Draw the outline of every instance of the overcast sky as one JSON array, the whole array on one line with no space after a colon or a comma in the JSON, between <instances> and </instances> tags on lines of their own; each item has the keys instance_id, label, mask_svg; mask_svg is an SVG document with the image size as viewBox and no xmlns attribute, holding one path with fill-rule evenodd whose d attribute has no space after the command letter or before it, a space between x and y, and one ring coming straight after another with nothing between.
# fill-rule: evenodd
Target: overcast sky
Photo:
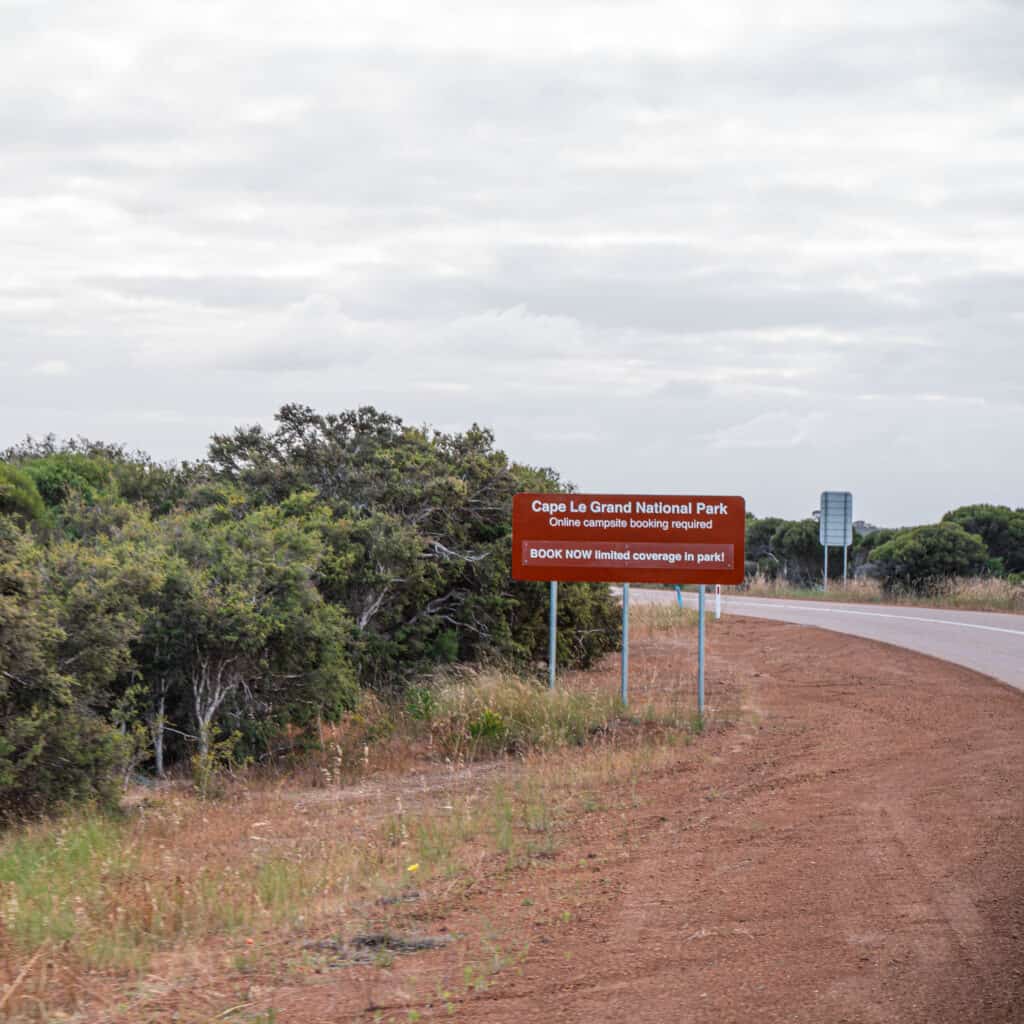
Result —
<instances>
[{"instance_id":1,"label":"overcast sky","mask_svg":"<svg viewBox=\"0 0 1024 1024\"><path fill-rule=\"evenodd\" d=\"M1024 502L1024 2L920 0L718 0L714 3L529 0L194 2L0 0L0 446L46 431L128 442L161 458L199 457L211 433L272 419L278 406L294 400L332 411L370 403L412 421L457 431L476 421L494 427L500 445L516 459L553 466L585 490L744 494L756 514L808 515L823 488L853 490L856 517L888 525L930 520L964 501Z\"/></svg>"}]
</instances>

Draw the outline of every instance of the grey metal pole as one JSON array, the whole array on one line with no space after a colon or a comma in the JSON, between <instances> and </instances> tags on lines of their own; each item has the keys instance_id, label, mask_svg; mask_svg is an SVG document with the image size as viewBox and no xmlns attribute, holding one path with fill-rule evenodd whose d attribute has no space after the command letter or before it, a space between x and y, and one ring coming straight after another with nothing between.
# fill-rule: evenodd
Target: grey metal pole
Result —
<instances>
[{"instance_id":1,"label":"grey metal pole","mask_svg":"<svg viewBox=\"0 0 1024 1024\"><path fill-rule=\"evenodd\" d=\"M828 545L825 545L824 554L824 578L823 587L824 591L828 591Z\"/></svg>"},{"instance_id":2,"label":"grey metal pole","mask_svg":"<svg viewBox=\"0 0 1024 1024\"><path fill-rule=\"evenodd\" d=\"M847 580L848 551L847 546L844 545L843 552L843 582L845 587Z\"/></svg>"},{"instance_id":3,"label":"grey metal pole","mask_svg":"<svg viewBox=\"0 0 1024 1024\"><path fill-rule=\"evenodd\" d=\"M628 706L628 671L629 649L629 583L624 583L622 589L622 650L620 696L624 706Z\"/></svg>"},{"instance_id":4,"label":"grey metal pole","mask_svg":"<svg viewBox=\"0 0 1024 1024\"><path fill-rule=\"evenodd\" d=\"M557 581L550 581L549 608L549 633L548 666L549 689L554 689L556 676L557 644L557 611L558 585Z\"/></svg>"},{"instance_id":5,"label":"grey metal pole","mask_svg":"<svg viewBox=\"0 0 1024 1024\"><path fill-rule=\"evenodd\" d=\"M705 697L705 585L701 583L699 587L698 608L699 613L698 634L698 713L703 717Z\"/></svg>"}]
</instances>

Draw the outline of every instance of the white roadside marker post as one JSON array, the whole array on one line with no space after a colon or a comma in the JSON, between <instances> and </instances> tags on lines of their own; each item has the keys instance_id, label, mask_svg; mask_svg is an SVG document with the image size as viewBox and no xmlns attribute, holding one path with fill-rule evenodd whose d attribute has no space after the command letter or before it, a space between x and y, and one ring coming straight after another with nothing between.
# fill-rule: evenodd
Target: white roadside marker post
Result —
<instances>
[{"instance_id":1,"label":"white roadside marker post","mask_svg":"<svg viewBox=\"0 0 1024 1024\"><path fill-rule=\"evenodd\" d=\"M557 611L558 581L551 581L549 593L549 639L548 662L548 685L551 690L555 689L557 650Z\"/></svg>"},{"instance_id":2,"label":"white roadside marker post","mask_svg":"<svg viewBox=\"0 0 1024 1024\"><path fill-rule=\"evenodd\" d=\"M702 719L704 714L705 692L705 584L700 584L698 590L698 611L699 615L698 632L698 714Z\"/></svg>"},{"instance_id":3,"label":"white roadside marker post","mask_svg":"<svg viewBox=\"0 0 1024 1024\"><path fill-rule=\"evenodd\" d=\"M620 698L624 707L628 707L628 674L629 652L629 583L623 583L622 588L622 644Z\"/></svg>"}]
</instances>

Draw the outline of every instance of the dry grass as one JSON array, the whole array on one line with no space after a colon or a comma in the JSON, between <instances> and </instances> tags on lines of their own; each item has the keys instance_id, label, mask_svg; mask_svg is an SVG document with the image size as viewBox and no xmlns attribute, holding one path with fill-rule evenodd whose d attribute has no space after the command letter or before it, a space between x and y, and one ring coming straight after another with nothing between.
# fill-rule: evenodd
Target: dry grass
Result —
<instances>
[{"instance_id":1,"label":"dry grass","mask_svg":"<svg viewBox=\"0 0 1024 1024\"><path fill-rule=\"evenodd\" d=\"M630 610L630 632L631 642L640 642L653 640L670 641L682 638L690 639L699 625L699 611L689 608L681 609L671 604L637 604ZM707 607L705 617L706 629L712 628L715 622L711 607Z\"/></svg>"},{"instance_id":2,"label":"dry grass","mask_svg":"<svg viewBox=\"0 0 1024 1024\"><path fill-rule=\"evenodd\" d=\"M887 604L1015 613L1024 613L1024 586L995 577L953 578L936 581L925 593L886 591L878 580L864 579L849 579L845 585L840 581L831 581L827 592L817 588L797 587L780 580L757 576L740 588L728 588L733 592L743 595L794 599Z\"/></svg>"},{"instance_id":3,"label":"dry grass","mask_svg":"<svg viewBox=\"0 0 1024 1024\"><path fill-rule=\"evenodd\" d=\"M989 577L956 579L938 582L932 589L928 602L944 607L1024 613L1024 585L1012 583L1003 579Z\"/></svg>"},{"instance_id":4,"label":"dry grass","mask_svg":"<svg viewBox=\"0 0 1024 1024\"><path fill-rule=\"evenodd\" d=\"M582 746L624 717L625 710L614 693L589 693L563 687L552 692L533 684L492 672L472 672L448 682L433 691L431 705L424 719L429 731L431 746L450 761L468 762L504 754L522 754L568 746Z\"/></svg>"},{"instance_id":5,"label":"dry grass","mask_svg":"<svg viewBox=\"0 0 1024 1024\"><path fill-rule=\"evenodd\" d=\"M383 804L364 805L355 794L232 785L224 801L202 802L186 791L163 794L126 821L86 815L33 827L7 839L0 851L0 876L4 889L2 961L11 966L2 980L11 983L14 969L46 943L48 972L27 979L9 1006L12 1019L35 1020L41 1004L49 1014L94 1002L85 1019L107 1019L94 1004L95 995L116 992L119 1001L145 1000L140 982L150 976L174 987L197 954L222 966L286 937L325 927L336 930L356 915L359 903L398 895L413 882L450 872L454 848L480 834L487 822L480 806L453 787L418 800L414 786L379 794ZM434 807L443 798L444 816L407 807Z\"/></svg>"},{"instance_id":6,"label":"dry grass","mask_svg":"<svg viewBox=\"0 0 1024 1024\"><path fill-rule=\"evenodd\" d=\"M387 703L372 694L364 694L357 709L335 725L321 725L317 731L315 749L298 754L285 777L293 784L300 780L313 786L349 785L373 773L400 774L425 760L461 765L506 754L517 755L567 746L579 746L623 716L625 710L613 692L602 693L560 688L551 694L544 686L500 670L463 667L448 669L410 689L402 703Z\"/></svg>"},{"instance_id":7,"label":"dry grass","mask_svg":"<svg viewBox=\"0 0 1024 1024\"><path fill-rule=\"evenodd\" d=\"M371 698L338 729L325 731L322 763L303 777L227 779L220 800L203 801L185 784L135 794L134 807L121 819L87 813L9 833L0 844L0 984L9 995L0 1020L42 1022L62 1012L79 1021L206 1021L233 1003L223 992L243 993L256 958L282 972L303 969L295 955L304 937L357 931L383 902L393 904L412 889L435 895L457 890L482 872L514 870L553 853L573 819L613 800L637 800L637 779L674 756L705 723L695 722L687 672L694 645L696 616L673 609L638 608L633 621L635 700L628 715L617 700L617 658L610 657L599 672L569 674L556 693L494 673L461 673L414 692L404 709L391 708Z\"/></svg>"},{"instance_id":8,"label":"dry grass","mask_svg":"<svg viewBox=\"0 0 1024 1024\"><path fill-rule=\"evenodd\" d=\"M365 929L382 904L396 904L415 890L424 899L461 889L481 874L517 870L554 853L573 818L616 800L636 800L636 780L673 755L668 732L613 734L581 754L558 750L510 763L501 771L448 769L448 778L421 788L415 778L372 791L368 801L347 789L336 792L234 786L226 801L209 804L185 792L164 795L128 821L84 817L32 828L7 841L0 855L5 894L1 981L9 985L40 949L46 954L8 1004L9 1021L49 1020L78 1011L77 1021L162 1021L171 1005L183 1023L214 1018L195 990L204 987L245 992L247 974L256 963L279 962L285 970L301 970L301 941L311 936L348 935ZM673 732L672 740L688 743L687 733ZM222 1009L236 1001L233 996L213 1005Z\"/></svg>"},{"instance_id":9,"label":"dry grass","mask_svg":"<svg viewBox=\"0 0 1024 1024\"><path fill-rule=\"evenodd\" d=\"M750 596L829 600L871 603L880 603L889 599L879 581L868 579L850 579L844 584L840 581L830 581L829 589L826 593L819 588L800 587L783 580L758 575L749 579L742 587L724 588L728 592Z\"/></svg>"}]
</instances>

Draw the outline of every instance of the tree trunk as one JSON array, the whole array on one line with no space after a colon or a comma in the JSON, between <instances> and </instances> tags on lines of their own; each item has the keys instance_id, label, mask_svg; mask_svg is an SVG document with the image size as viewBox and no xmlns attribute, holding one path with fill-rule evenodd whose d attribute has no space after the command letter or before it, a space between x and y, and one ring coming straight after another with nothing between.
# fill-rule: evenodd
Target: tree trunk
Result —
<instances>
[{"instance_id":1,"label":"tree trunk","mask_svg":"<svg viewBox=\"0 0 1024 1024\"><path fill-rule=\"evenodd\" d=\"M161 779L165 777L164 760L164 751L166 692L161 692L156 714L152 722L151 729L152 733L156 776Z\"/></svg>"},{"instance_id":2,"label":"tree trunk","mask_svg":"<svg viewBox=\"0 0 1024 1024\"><path fill-rule=\"evenodd\" d=\"M212 728L211 722L213 715L211 712L208 716L198 719L197 726L198 753L200 757L204 758L209 754Z\"/></svg>"},{"instance_id":3,"label":"tree trunk","mask_svg":"<svg viewBox=\"0 0 1024 1024\"><path fill-rule=\"evenodd\" d=\"M203 658L192 672L193 707L197 729L198 747L199 756L204 758L209 754L213 731L213 721L224 700L241 682L241 677L234 672L232 667L238 658L229 658L218 663L215 668L208 659Z\"/></svg>"}]
</instances>

